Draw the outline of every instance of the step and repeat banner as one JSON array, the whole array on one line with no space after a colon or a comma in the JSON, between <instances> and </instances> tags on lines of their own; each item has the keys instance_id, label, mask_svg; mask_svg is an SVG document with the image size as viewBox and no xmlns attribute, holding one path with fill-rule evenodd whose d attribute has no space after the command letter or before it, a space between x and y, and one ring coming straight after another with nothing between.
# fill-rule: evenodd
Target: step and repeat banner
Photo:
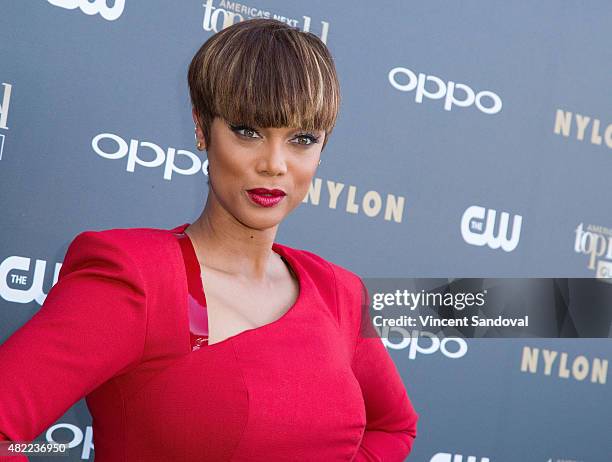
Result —
<instances>
[{"instance_id":1,"label":"step and repeat banner","mask_svg":"<svg viewBox=\"0 0 612 462\"><path fill-rule=\"evenodd\" d=\"M0 343L36 313L57 278L68 244L81 231L129 227L171 228L197 219L207 197L206 154L195 149L186 69L194 53L208 37L235 22L255 17L275 18L320 36L335 57L342 93L340 115L310 189L301 206L281 225L276 241L316 253L367 278L589 278L606 285L612 276L612 105L612 4L608 2L395 1L363 2L340 1L222 0L51 0L1 1L0 11ZM417 327L406 328L402 341L384 340L420 416L417 438L409 460L429 462L606 462L612 460L612 394L608 368L612 347L609 338L439 338ZM71 441L73 460L94 460L91 418L82 399L38 438L50 441Z\"/></svg>"}]
</instances>

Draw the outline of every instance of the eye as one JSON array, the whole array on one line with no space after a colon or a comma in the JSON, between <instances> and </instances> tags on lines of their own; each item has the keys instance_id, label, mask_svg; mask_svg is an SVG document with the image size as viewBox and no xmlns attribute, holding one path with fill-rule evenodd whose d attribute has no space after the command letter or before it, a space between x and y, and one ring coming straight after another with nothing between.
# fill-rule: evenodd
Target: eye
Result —
<instances>
[{"instance_id":1,"label":"eye","mask_svg":"<svg viewBox=\"0 0 612 462\"><path fill-rule=\"evenodd\" d=\"M231 125L230 123L230 129L234 132L246 138L260 138L259 133L254 129L250 127L243 125Z\"/></svg>"},{"instance_id":2,"label":"eye","mask_svg":"<svg viewBox=\"0 0 612 462\"><path fill-rule=\"evenodd\" d=\"M319 137L316 136L312 133L300 133L296 135L294 139L299 141L295 144L305 145L303 146L308 146L319 142Z\"/></svg>"}]
</instances>

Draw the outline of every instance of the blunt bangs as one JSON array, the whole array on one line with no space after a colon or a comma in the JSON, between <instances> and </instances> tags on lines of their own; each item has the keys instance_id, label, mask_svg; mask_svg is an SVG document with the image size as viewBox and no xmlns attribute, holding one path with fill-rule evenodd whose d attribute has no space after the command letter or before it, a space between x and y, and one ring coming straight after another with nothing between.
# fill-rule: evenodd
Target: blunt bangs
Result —
<instances>
[{"instance_id":1,"label":"blunt bangs","mask_svg":"<svg viewBox=\"0 0 612 462\"><path fill-rule=\"evenodd\" d=\"M218 116L230 122L260 127L293 127L308 130L324 130L326 134L324 145L335 125L340 102L340 91L333 60L326 46L313 34L293 28L279 21L267 19L252 19L235 24L212 36L198 51L191 62L188 78L192 103L200 120L208 145L210 140L210 126L214 117Z\"/></svg>"}]
</instances>

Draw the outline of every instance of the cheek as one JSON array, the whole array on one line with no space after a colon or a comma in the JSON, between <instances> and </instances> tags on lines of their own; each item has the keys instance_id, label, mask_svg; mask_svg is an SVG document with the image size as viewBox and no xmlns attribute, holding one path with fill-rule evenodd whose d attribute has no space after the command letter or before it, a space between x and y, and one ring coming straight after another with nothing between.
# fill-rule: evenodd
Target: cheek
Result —
<instances>
[{"instance_id":1,"label":"cheek","mask_svg":"<svg viewBox=\"0 0 612 462\"><path fill-rule=\"evenodd\" d=\"M247 154L240 151L242 150L238 147L227 145L219 145L214 154L214 158L217 175L223 177L224 183L228 182L232 183L239 180L244 175L244 171L249 167L246 164Z\"/></svg>"},{"instance_id":2,"label":"cheek","mask_svg":"<svg viewBox=\"0 0 612 462\"><path fill-rule=\"evenodd\" d=\"M302 164L296 167L294 177L296 190L298 190L301 195L305 195L309 188L316 172L317 163L308 163Z\"/></svg>"},{"instance_id":3,"label":"cheek","mask_svg":"<svg viewBox=\"0 0 612 462\"><path fill-rule=\"evenodd\" d=\"M234 159L229 159L227 158L222 160L219 166L223 173L224 179L226 181L232 182L237 181L241 176L244 169L244 165L242 165Z\"/></svg>"}]
</instances>

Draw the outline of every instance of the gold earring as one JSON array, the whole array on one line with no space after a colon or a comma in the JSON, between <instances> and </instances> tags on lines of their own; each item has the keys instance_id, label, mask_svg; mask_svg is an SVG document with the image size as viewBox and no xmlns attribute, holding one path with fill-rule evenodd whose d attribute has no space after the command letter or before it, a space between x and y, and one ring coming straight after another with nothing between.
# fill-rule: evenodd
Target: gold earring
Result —
<instances>
[{"instance_id":1,"label":"gold earring","mask_svg":"<svg viewBox=\"0 0 612 462\"><path fill-rule=\"evenodd\" d=\"M319 166L321 163L321 159L319 159L318 164Z\"/></svg>"},{"instance_id":2,"label":"gold earring","mask_svg":"<svg viewBox=\"0 0 612 462\"><path fill-rule=\"evenodd\" d=\"M194 128L194 138L196 141L196 146L198 150L202 151L204 146L203 147L203 143L199 140L198 141L197 132L198 125L196 124Z\"/></svg>"}]
</instances>

